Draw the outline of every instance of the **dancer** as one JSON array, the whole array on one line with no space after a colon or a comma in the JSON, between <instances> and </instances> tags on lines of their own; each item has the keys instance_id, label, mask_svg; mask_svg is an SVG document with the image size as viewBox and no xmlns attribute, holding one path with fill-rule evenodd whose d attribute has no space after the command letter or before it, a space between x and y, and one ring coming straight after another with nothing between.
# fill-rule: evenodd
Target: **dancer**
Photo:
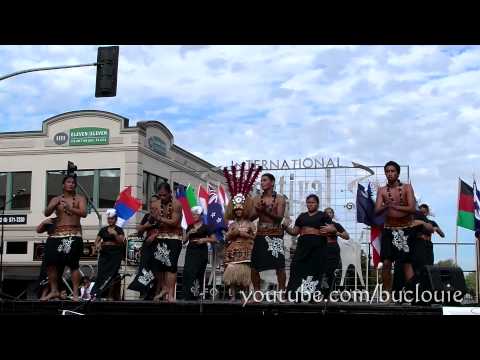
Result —
<instances>
[{"instance_id":1,"label":"dancer","mask_svg":"<svg viewBox=\"0 0 480 360\"><path fill-rule=\"evenodd\" d=\"M340 254L340 248L338 244L338 236L345 240L349 240L350 236L340 223L334 221L335 214L332 208L328 207L323 211L326 215L332 222L336 229L336 233L332 234L327 237L327 262L326 279L328 286L329 291L333 290L335 279L335 272L340 266L341 261Z\"/></svg>"},{"instance_id":2,"label":"dancer","mask_svg":"<svg viewBox=\"0 0 480 360\"><path fill-rule=\"evenodd\" d=\"M245 163L242 163L238 179L236 166L231 167L231 175L225 167L224 174L228 187L229 192L232 199L227 207L225 218L232 221L229 225L225 238L224 261L225 270L224 273L224 282L229 288L231 300L235 300L237 295L237 291L245 291L249 289L251 282L251 269L250 267L251 257L255 236L255 228L250 219L253 213L253 202L249 194L256 179L261 171L261 166L255 169L255 165L251 164L248 172L245 177Z\"/></svg>"},{"instance_id":3,"label":"dancer","mask_svg":"<svg viewBox=\"0 0 480 360\"><path fill-rule=\"evenodd\" d=\"M81 276L79 270L79 260L83 250L82 228L79 219L87 217L86 204L86 200L84 196L76 194L75 190L77 185L76 175L66 175L63 180L63 194L52 198L44 213L48 217L55 211L58 219L54 232L48 237L45 248L45 261L47 268L48 279L50 291L47 295L42 297L41 300L47 300L59 298L58 279L63 275L57 271L59 267L68 266L72 274L73 290L73 300L78 302L79 296L79 288Z\"/></svg>"},{"instance_id":4,"label":"dancer","mask_svg":"<svg viewBox=\"0 0 480 360\"><path fill-rule=\"evenodd\" d=\"M39 298L44 298L49 292L48 276L47 272L47 268L45 260L45 252L42 255L42 261L40 269L40 274L38 280L38 284L37 293L39 293ZM48 235L52 235L54 232L57 219L56 217L50 217L41 222L37 227L36 230L37 233L40 234L47 232ZM63 274L63 267L59 267L56 272L59 274Z\"/></svg>"},{"instance_id":5,"label":"dancer","mask_svg":"<svg viewBox=\"0 0 480 360\"><path fill-rule=\"evenodd\" d=\"M152 263L154 251L154 245L152 242L148 242L144 240L140 252L140 261L137 273L133 281L129 285L127 289L140 292L140 297L145 300L152 300L156 294L155 279L152 269ZM159 224L153 217L151 214L152 204L160 199L157 195L153 195L150 199L149 208L150 212L145 214L141 222L137 227L137 235L146 239L150 237L156 229L159 229Z\"/></svg>"},{"instance_id":6,"label":"dancer","mask_svg":"<svg viewBox=\"0 0 480 360\"><path fill-rule=\"evenodd\" d=\"M423 222L423 226L417 234L417 240L418 247L417 247L419 254L418 258L420 259L421 263L417 264L421 267L425 265L434 265L434 255L432 239L432 234L437 233L443 239L445 235L439 226L436 222L428 218L430 214L430 207L426 204L422 204L419 206L420 212L416 214L415 219Z\"/></svg>"},{"instance_id":7,"label":"dancer","mask_svg":"<svg viewBox=\"0 0 480 360\"><path fill-rule=\"evenodd\" d=\"M214 243L216 239L209 227L203 223L203 208L200 206L196 206L191 209L194 223L187 228L185 239L188 243L185 258L185 263L183 271L183 282L185 298L187 300L194 300L198 299L203 285L205 271L208 261L208 243Z\"/></svg>"},{"instance_id":8,"label":"dancer","mask_svg":"<svg viewBox=\"0 0 480 360\"><path fill-rule=\"evenodd\" d=\"M151 203L151 214L154 221L156 222L155 227L145 241L153 247L152 269L155 276L157 289L154 300L158 301L164 298L169 302L175 302L175 290L177 271L177 263L182 248L183 232L181 227L182 213L182 205L172 196L172 192L169 184L165 182L159 185L157 195L160 199Z\"/></svg>"},{"instance_id":9,"label":"dancer","mask_svg":"<svg viewBox=\"0 0 480 360\"><path fill-rule=\"evenodd\" d=\"M251 221L258 219L257 231L252 252L252 283L255 291L260 290L260 272L268 270L276 270L278 286L278 290L285 290L286 279L285 266L285 251L283 238L284 232L281 223L284 218L286 203L284 196L277 196L277 193L273 190L275 185L275 177L269 173L261 175L261 186L263 193L253 199L255 208Z\"/></svg>"},{"instance_id":10,"label":"dancer","mask_svg":"<svg viewBox=\"0 0 480 360\"><path fill-rule=\"evenodd\" d=\"M289 227L289 218L282 223L286 232L293 236L301 235L298 239L297 246L291 265L290 277L287 288L287 292L313 293L321 288L321 282L327 268L327 236L335 234L337 231L330 218L323 212L318 210L319 204L319 197L313 194L306 197L306 202L307 212L302 213L297 217L294 227Z\"/></svg>"},{"instance_id":11,"label":"dancer","mask_svg":"<svg viewBox=\"0 0 480 360\"><path fill-rule=\"evenodd\" d=\"M99 254L97 275L95 283L91 291L92 298L107 296L108 300L120 300L114 294L114 288L112 284L116 278L118 278L122 259L125 257L125 237L123 229L115 225L118 219L115 208L106 210L108 225L102 228L99 232L95 241L95 247Z\"/></svg>"},{"instance_id":12,"label":"dancer","mask_svg":"<svg viewBox=\"0 0 480 360\"><path fill-rule=\"evenodd\" d=\"M405 279L408 288L414 288L415 276L412 265L414 248L416 237L414 229L413 216L415 213L415 201L413 187L409 184L404 184L399 181L400 167L395 161L390 161L385 164L384 169L387 180L387 184L378 190L375 208L375 213L380 214L386 211L385 224L382 234L381 247L381 260L383 263L383 268L382 273L383 285L386 291L392 291L392 263L398 260L402 262Z\"/></svg>"}]
</instances>

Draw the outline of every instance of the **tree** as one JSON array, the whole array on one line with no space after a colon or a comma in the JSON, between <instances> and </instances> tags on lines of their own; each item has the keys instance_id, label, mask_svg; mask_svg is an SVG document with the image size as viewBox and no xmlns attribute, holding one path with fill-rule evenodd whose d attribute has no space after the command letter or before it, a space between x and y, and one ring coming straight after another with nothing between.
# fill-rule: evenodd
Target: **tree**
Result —
<instances>
[{"instance_id":1,"label":"tree","mask_svg":"<svg viewBox=\"0 0 480 360\"><path fill-rule=\"evenodd\" d=\"M475 296L476 282L476 272L470 272L465 278L466 285L467 289L467 292L473 296Z\"/></svg>"},{"instance_id":2,"label":"tree","mask_svg":"<svg viewBox=\"0 0 480 360\"><path fill-rule=\"evenodd\" d=\"M455 266L455 263L453 259L448 259L446 260L441 260L436 263L436 265L444 267L451 267Z\"/></svg>"}]
</instances>

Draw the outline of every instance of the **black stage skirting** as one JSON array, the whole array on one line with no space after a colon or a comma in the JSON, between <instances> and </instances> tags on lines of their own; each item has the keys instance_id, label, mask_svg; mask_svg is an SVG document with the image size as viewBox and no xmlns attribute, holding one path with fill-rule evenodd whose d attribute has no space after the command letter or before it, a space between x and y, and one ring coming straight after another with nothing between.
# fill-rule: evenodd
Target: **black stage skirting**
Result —
<instances>
[{"instance_id":1,"label":"black stage skirting","mask_svg":"<svg viewBox=\"0 0 480 360\"><path fill-rule=\"evenodd\" d=\"M212 301L197 302L179 301L175 303L155 303L151 301L101 301L89 302L53 301L44 302L36 301L15 301L5 300L0 302L0 315L60 315L67 310L66 315L75 315L68 312L71 311L85 315L102 316L123 315L168 317L173 316L224 316L257 317L293 317L304 316L311 317L379 315L406 316L429 316L442 315L442 309L441 305L425 306L397 305L393 304L345 303L310 304L287 304L257 303L244 305L240 302Z\"/></svg>"}]
</instances>

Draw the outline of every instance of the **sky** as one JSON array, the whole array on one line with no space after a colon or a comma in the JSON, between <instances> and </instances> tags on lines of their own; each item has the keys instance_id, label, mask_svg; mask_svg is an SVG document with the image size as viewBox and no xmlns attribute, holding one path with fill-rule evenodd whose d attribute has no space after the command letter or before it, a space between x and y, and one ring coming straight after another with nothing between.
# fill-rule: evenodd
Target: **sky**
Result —
<instances>
[{"instance_id":1,"label":"sky","mask_svg":"<svg viewBox=\"0 0 480 360\"><path fill-rule=\"evenodd\" d=\"M120 53L117 97L95 99L95 67L24 74L0 82L0 131L41 130L42 120L67 111L94 109L113 112L129 118L131 123L142 120L159 120L172 131L176 144L216 165L227 165L233 160L256 159L293 159L312 157L340 157L346 165L353 161L367 165L382 165L390 159L410 166L410 178L417 196L430 205L437 221L446 233L446 241L455 241L458 176L471 184L473 173L480 174L478 146L480 131L480 46L124 46L120 46ZM96 61L97 46L0 46L0 75L35 67L88 63ZM459 249L460 264L465 268L474 268L473 246L466 246ZM436 246L436 258L453 258L453 247ZM473 242L473 232L459 229L459 242Z\"/></svg>"}]
</instances>

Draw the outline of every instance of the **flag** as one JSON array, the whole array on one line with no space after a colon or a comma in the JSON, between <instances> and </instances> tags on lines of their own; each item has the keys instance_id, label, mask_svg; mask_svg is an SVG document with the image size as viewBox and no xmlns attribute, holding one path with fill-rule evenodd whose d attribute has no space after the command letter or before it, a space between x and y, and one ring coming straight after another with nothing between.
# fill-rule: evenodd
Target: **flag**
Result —
<instances>
[{"instance_id":1,"label":"flag","mask_svg":"<svg viewBox=\"0 0 480 360\"><path fill-rule=\"evenodd\" d=\"M226 230L224 219L224 212L219 200L219 196L215 188L209 184L207 185L208 193L207 218L208 218L207 223L216 236L219 241L223 241L223 230Z\"/></svg>"},{"instance_id":2,"label":"flag","mask_svg":"<svg viewBox=\"0 0 480 360\"><path fill-rule=\"evenodd\" d=\"M195 190L194 187L189 184L186 189L186 197L190 208L197 206L197 198L195 194Z\"/></svg>"},{"instance_id":3,"label":"flag","mask_svg":"<svg viewBox=\"0 0 480 360\"><path fill-rule=\"evenodd\" d=\"M224 213L225 213L225 209L228 205L229 201L227 196L225 190L221 184L220 183L218 190L218 195L220 203L222 207Z\"/></svg>"},{"instance_id":4,"label":"flag","mask_svg":"<svg viewBox=\"0 0 480 360\"><path fill-rule=\"evenodd\" d=\"M209 196L207 190L201 185L199 185L197 194L199 206L201 206L203 210L204 220L204 224L208 224L207 214L208 212L208 202Z\"/></svg>"},{"instance_id":5,"label":"flag","mask_svg":"<svg viewBox=\"0 0 480 360\"><path fill-rule=\"evenodd\" d=\"M370 236L370 243L372 247L373 261L374 266L377 267L380 260L381 241L381 237L384 221L384 215L376 216L374 211L375 209L375 204L373 200L373 196L371 186L369 182L367 192L362 184L358 184L356 204L357 212L357 221L371 227Z\"/></svg>"},{"instance_id":6,"label":"flag","mask_svg":"<svg viewBox=\"0 0 480 360\"><path fill-rule=\"evenodd\" d=\"M368 226L378 226L383 225L384 221L384 214L380 215L375 215L374 211L375 209L375 204L373 200L373 195L370 182L369 182L367 192L362 184L358 184L357 193L356 203L357 215L357 222L362 223Z\"/></svg>"},{"instance_id":7,"label":"flag","mask_svg":"<svg viewBox=\"0 0 480 360\"><path fill-rule=\"evenodd\" d=\"M480 231L480 192L477 187L475 180L473 185L474 203L474 207L475 227L475 232Z\"/></svg>"},{"instance_id":8,"label":"flag","mask_svg":"<svg viewBox=\"0 0 480 360\"><path fill-rule=\"evenodd\" d=\"M189 204L186 195L186 191L184 186L178 186L176 192L176 199L181 203L182 207L182 220L181 225L183 229L186 229L188 226L193 224L193 218Z\"/></svg>"},{"instance_id":9,"label":"flag","mask_svg":"<svg viewBox=\"0 0 480 360\"><path fill-rule=\"evenodd\" d=\"M381 240L381 236L383 228L383 226L371 226L370 239L370 243L372 247L372 254L373 254L372 258L374 267L377 268L379 262L380 262Z\"/></svg>"},{"instance_id":10,"label":"flag","mask_svg":"<svg viewBox=\"0 0 480 360\"><path fill-rule=\"evenodd\" d=\"M135 198L131 195L132 187L128 186L120 193L114 205L116 211L117 217L117 221L116 225L123 228L123 227L128 220L136 214L142 206L142 202L138 199Z\"/></svg>"},{"instance_id":11,"label":"flag","mask_svg":"<svg viewBox=\"0 0 480 360\"><path fill-rule=\"evenodd\" d=\"M474 199L473 188L459 178L460 183L459 186L460 187L459 196L458 210L457 219L457 226L459 226L471 230L475 230L475 220L474 203Z\"/></svg>"}]
</instances>

